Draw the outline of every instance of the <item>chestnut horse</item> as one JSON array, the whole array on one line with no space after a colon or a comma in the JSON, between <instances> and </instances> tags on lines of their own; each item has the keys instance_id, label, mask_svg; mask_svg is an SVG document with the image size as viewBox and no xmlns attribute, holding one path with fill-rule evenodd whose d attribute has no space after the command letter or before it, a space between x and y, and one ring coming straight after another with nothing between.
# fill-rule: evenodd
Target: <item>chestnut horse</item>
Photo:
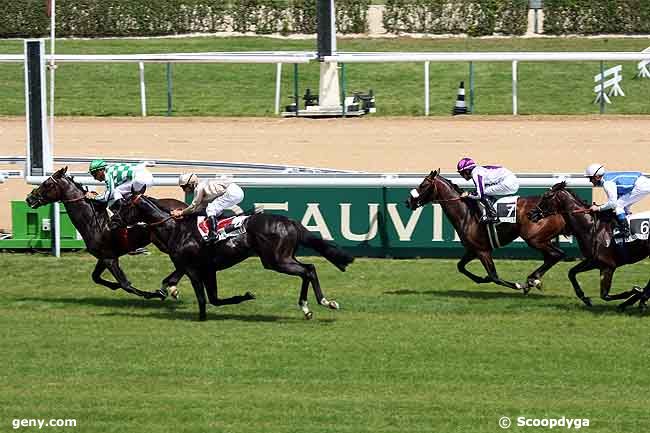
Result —
<instances>
[{"instance_id":1,"label":"chestnut horse","mask_svg":"<svg viewBox=\"0 0 650 433\"><path fill-rule=\"evenodd\" d=\"M445 214L457 232L465 249L465 253L457 265L458 270L478 284L491 282L528 293L532 287L541 288L541 278L548 270L565 256L564 252L552 242L559 234L565 234L565 222L560 216L552 217L536 224L528 219L527 213L536 206L540 197L519 197L517 203L517 222L513 224L503 223L496 226L500 245L506 245L520 236L529 246L543 253L544 263L530 274L524 284L515 283L504 280L498 276L492 257L493 248L490 241L487 226L479 223L480 210L474 200L460 197L463 191L456 185L442 176L435 170L428 175L416 189L412 190L406 203L412 211L430 202L440 204ZM466 269L466 265L475 258L479 259L487 272L487 277L481 277L472 273Z\"/></svg>"}]
</instances>

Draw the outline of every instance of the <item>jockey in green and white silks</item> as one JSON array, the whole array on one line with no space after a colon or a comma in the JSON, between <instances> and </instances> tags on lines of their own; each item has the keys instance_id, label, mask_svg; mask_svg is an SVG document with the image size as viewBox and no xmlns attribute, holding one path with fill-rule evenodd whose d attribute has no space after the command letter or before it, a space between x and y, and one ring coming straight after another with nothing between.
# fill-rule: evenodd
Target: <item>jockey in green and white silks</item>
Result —
<instances>
[{"instance_id":1,"label":"jockey in green and white silks","mask_svg":"<svg viewBox=\"0 0 650 433\"><path fill-rule=\"evenodd\" d=\"M107 164L102 160L93 160L90 165L89 170L90 174L96 179L105 183L106 189L102 194L96 195L92 194L92 199L107 203L110 208L117 201L130 194L132 188L139 191L144 187L150 187L153 183L153 176L146 168L144 164L128 164L124 163L112 164Z\"/></svg>"},{"instance_id":2,"label":"jockey in green and white silks","mask_svg":"<svg viewBox=\"0 0 650 433\"><path fill-rule=\"evenodd\" d=\"M601 205L592 205L590 209L594 212L609 210L614 210L623 236L629 236L629 225L626 218L626 214L631 214L630 206L650 194L650 179L646 178L641 172L607 172L603 164L595 163L589 165L585 171L585 175L594 186L602 186L607 196L608 201Z\"/></svg>"}]
</instances>

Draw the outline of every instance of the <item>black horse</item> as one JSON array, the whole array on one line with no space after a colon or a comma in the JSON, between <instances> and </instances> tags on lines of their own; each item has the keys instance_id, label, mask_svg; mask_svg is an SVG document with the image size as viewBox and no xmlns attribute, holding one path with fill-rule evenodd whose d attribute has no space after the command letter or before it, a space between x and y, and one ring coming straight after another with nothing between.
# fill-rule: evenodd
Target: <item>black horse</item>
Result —
<instances>
[{"instance_id":1,"label":"black horse","mask_svg":"<svg viewBox=\"0 0 650 433\"><path fill-rule=\"evenodd\" d=\"M105 205L85 198L85 190L80 184L76 183L72 177L66 175L67 167L64 167L46 179L41 185L30 192L26 198L27 204L34 209L43 205L59 201L63 203L72 222L83 238L89 253L96 257L98 261L92 274L92 278L94 282L114 290L121 289L145 298L159 298L164 299L170 290L174 295L176 285L183 275L182 271L176 270L163 281L161 289L155 292L140 291L131 284L119 265L119 257L152 242L151 236L147 228L143 226L134 226L127 229L109 230L108 225L109 218ZM166 199L160 202L171 208L185 207L184 203L174 199ZM107 268L118 283L103 279L101 275ZM164 249L165 245L158 243L154 238L154 243L160 249Z\"/></svg>"},{"instance_id":2,"label":"black horse","mask_svg":"<svg viewBox=\"0 0 650 433\"><path fill-rule=\"evenodd\" d=\"M616 269L621 266L637 262L644 259L650 255L650 242L646 240L637 240L626 244L622 247L617 246L613 236L614 217L613 213L591 214L588 205L570 190L566 189L566 182L562 182L555 185L543 195L536 208L529 212L529 219L537 221L559 215L565 220L569 229L577 238L584 260L569 270L569 278L576 294L587 306L593 306L590 298L585 295L577 280L577 274L595 269L600 269L600 296L603 300L608 301L628 299L618 307L622 309L640 300L642 309L648 297L637 286L631 290L613 295L609 294L611 288L613 275ZM650 280L644 290L647 294L650 290Z\"/></svg>"},{"instance_id":3,"label":"black horse","mask_svg":"<svg viewBox=\"0 0 650 433\"><path fill-rule=\"evenodd\" d=\"M257 213L250 216L244 222L245 232L238 236L224 240L214 245L206 245L196 226L196 217L189 217L179 220L173 219L160 201L134 192L129 200L120 208L118 215L127 224L146 222L154 237L164 244L177 269L182 269L191 280L199 306L199 320L206 320L206 291L210 304L215 305L236 304L255 298L249 291L244 295L218 299L216 271L228 268L253 255L258 255L264 267L282 273L298 276L303 280L298 304L308 320L313 316L307 305L308 284L312 285L318 304L333 309L339 309L338 302L327 300L323 295L314 265L302 263L296 259L295 255L299 246L311 247L342 271L353 261L353 257L338 247L311 234L302 224L280 215Z\"/></svg>"},{"instance_id":4,"label":"black horse","mask_svg":"<svg viewBox=\"0 0 650 433\"><path fill-rule=\"evenodd\" d=\"M491 282L527 293L533 287L541 288L541 279L545 272L562 259L566 253L552 243L559 234L565 234L565 223L559 215L539 223L531 222L526 215L537 203L540 197L519 197L517 203L517 224L501 224L496 227L502 245L506 245L520 236L529 246L543 253L544 263L530 274L524 284L515 283L504 280L498 276L492 256L492 248L486 226L479 223L479 210L474 200L460 197L463 191L456 185L439 174L437 170L431 172L409 196L406 205L413 210L430 202L439 203L458 234L465 249L465 253L457 265L458 270L476 283L486 283ZM477 276L466 269L466 265L475 258L479 259L487 272L487 277Z\"/></svg>"}]
</instances>

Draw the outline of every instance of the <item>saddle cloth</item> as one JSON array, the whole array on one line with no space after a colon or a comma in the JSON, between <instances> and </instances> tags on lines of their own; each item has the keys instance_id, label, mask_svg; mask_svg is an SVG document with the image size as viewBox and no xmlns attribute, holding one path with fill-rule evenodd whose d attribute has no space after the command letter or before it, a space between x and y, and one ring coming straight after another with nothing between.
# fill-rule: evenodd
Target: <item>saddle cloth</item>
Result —
<instances>
[{"instance_id":1,"label":"saddle cloth","mask_svg":"<svg viewBox=\"0 0 650 433\"><path fill-rule=\"evenodd\" d=\"M650 211L648 211L626 216L630 227L630 236L624 242L632 242L636 240L648 240L650 232ZM614 227L613 233L617 243L621 243L624 239L618 237L619 231L618 227Z\"/></svg>"},{"instance_id":2,"label":"saddle cloth","mask_svg":"<svg viewBox=\"0 0 650 433\"><path fill-rule=\"evenodd\" d=\"M516 196L506 196L499 199L495 202L494 206L498 216L500 223L511 223L513 224L517 222L517 203L519 196L515 195Z\"/></svg>"},{"instance_id":3,"label":"saddle cloth","mask_svg":"<svg viewBox=\"0 0 650 433\"><path fill-rule=\"evenodd\" d=\"M240 216L235 216L218 220L217 225L217 242L229 238L238 236L246 232L245 227L243 224L245 220L250 216L246 215L238 215ZM197 229L205 241L209 234L209 230L207 218L203 216L199 216L197 219Z\"/></svg>"}]
</instances>

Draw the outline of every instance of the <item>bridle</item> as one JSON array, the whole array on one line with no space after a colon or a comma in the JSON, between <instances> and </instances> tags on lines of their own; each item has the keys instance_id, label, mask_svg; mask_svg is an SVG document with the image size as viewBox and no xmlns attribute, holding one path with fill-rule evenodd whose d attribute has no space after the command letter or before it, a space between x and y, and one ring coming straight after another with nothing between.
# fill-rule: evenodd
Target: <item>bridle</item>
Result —
<instances>
[{"instance_id":1,"label":"bridle","mask_svg":"<svg viewBox=\"0 0 650 433\"><path fill-rule=\"evenodd\" d=\"M424 205L424 203L421 198L422 196L419 191L418 192L416 187L415 189L411 190L411 195L417 200L416 204L418 208ZM433 191L432 196L438 196L437 185L435 181L435 177L426 176L425 181L429 182ZM429 201L432 203L441 203L458 201L462 200L462 197L456 197L448 199L433 199ZM412 195L414 190L418 195L416 198Z\"/></svg>"}]
</instances>

